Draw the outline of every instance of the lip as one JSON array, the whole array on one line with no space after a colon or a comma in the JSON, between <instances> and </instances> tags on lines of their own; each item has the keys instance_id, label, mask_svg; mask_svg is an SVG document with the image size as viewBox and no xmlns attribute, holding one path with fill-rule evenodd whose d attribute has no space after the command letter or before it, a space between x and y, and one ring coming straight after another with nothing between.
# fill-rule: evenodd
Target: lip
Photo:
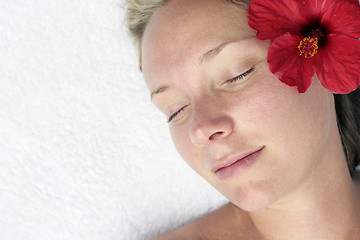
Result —
<instances>
[{"instance_id":1,"label":"lip","mask_svg":"<svg viewBox=\"0 0 360 240\"><path fill-rule=\"evenodd\" d=\"M221 160L211 169L217 176L221 180L229 178L242 172L248 168L253 163L254 163L258 156L264 148L264 146L262 146L262 147L255 150L230 156L222 160Z\"/></svg>"}]
</instances>

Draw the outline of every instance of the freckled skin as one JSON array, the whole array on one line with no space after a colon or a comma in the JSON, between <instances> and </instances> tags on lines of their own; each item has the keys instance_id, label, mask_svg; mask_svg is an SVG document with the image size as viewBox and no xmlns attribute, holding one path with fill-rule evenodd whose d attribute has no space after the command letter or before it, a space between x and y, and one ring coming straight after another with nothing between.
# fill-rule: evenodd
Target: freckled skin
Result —
<instances>
[{"instance_id":1,"label":"freckled skin","mask_svg":"<svg viewBox=\"0 0 360 240\"><path fill-rule=\"evenodd\" d=\"M342 151L336 124L333 96L321 86L315 75L312 84L306 93L300 95L296 89L283 84L269 71L266 59L269 42L257 40L254 32L247 24L247 16L246 11L233 5L216 1L209 1L205 4L201 1L182 0L172 2L156 12L146 29L143 42L143 71L148 87L152 90L163 84L170 85L169 89L153 97L153 102L163 112L172 105L179 103L190 104L169 125L173 141L179 153L191 167L237 206L247 211L255 211L281 201L306 182L317 181L320 176L316 174L327 168L327 160L331 155L342 156ZM216 161L229 155L253 150L265 146L256 162L242 174L225 180L220 180L211 169ZM202 64L198 61L201 55L220 43L226 41L235 41L223 49L214 59ZM247 70L251 66L255 70L240 81L227 85L222 84L228 79Z\"/></svg>"}]
</instances>

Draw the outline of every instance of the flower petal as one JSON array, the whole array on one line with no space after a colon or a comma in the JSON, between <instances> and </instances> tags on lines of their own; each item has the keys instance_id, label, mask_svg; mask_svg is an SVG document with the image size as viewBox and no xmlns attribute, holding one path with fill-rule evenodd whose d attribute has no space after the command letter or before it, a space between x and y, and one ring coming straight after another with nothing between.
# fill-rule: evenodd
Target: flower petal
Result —
<instances>
[{"instance_id":1,"label":"flower petal","mask_svg":"<svg viewBox=\"0 0 360 240\"><path fill-rule=\"evenodd\" d=\"M310 85L315 71L312 65L313 61L313 58L307 58L300 56L298 48L301 39L297 36L293 35L289 33L287 33L282 36L274 40L269 48L268 55L267 59L269 64L269 68L272 73L280 73L280 81L290 86L296 86L299 92L302 93L308 89Z\"/></svg>"},{"instance_id":2,"label":"flower petal","mask_svg":"<svg viewBox=\"0 0 360 240\"><path fill-rule=\"evenodd\" d=\"M303 0L305 5L307 6L307 14L311 14L309 15L312 16L322 17L327 10L333 5L337 2L339 2L339 0ZM309 17L308 15L307 17Z\"/></svg>"},{"instance_id":3,"label":"flower petal","mask_svg":"<svg viewBox=\"0 0 360 240\"><path fill-rule=\"evenodd\" d=\"M285 1L275 1L252 0L250 3L248 12L249 22L249 26L257 31L257 37L262 40L269 39L274 39L282 35L287 32L290 32L297 35L301 35L301 24L307 20L303 18L303 14L301 11L302 7L300 1L295 1L291 0Z\"/></svg>"},{"instance_id":4,"label":"flower petal","mask_svg":"<svg viewBox=\"0 0 360 240\"><path fill-rule=\"evenodd\" d=\"M353 38L360 38L360 6L358 0L354 1L355 0L346 0L344 1L337 1L337 3L332 5L324 15L322 20L322 24L326 25L330 33L341 34L346 35Z\"/></svg>"},{"instance_id":5,"label":"flower petal","mask_svg":"<svg viewBox=\"0 0 360 240\"><path fill-rule=\"evenodd\" d=\"M341 94L348 93L356 89L360 84L360 41L346 36L332 34L328 36L328 42L324 49L319 50L317 58L314 64L317 75L320 81L325 88L334 93L339 93Z\"/></svg>"}]
</instances>

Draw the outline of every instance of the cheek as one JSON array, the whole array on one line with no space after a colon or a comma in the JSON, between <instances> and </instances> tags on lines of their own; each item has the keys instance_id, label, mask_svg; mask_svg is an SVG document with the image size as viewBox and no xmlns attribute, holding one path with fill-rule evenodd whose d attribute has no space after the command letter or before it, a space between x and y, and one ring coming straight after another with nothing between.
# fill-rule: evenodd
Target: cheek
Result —
<instances>
[{"instance_id":1,"label":"cheek","mask_svg":"<svg viewBox=\"0 0 360 240\"><path fill-rule=\"evenodd\" d=\"M329 132L330 124L332 117L332 112L331 110L333 105L332 94L326 91L319 83L315 76L313 80L313 83L307 92L300 94L294 87L290 87L282 83L273 75L264 74L262 79L264 83L262 88L258 88L257 93L253 93L253 103L248 105L253 108L253 113L250 117L251 122L255 122L263 124L269 131L274 130L287 141L289 140L294 141L295 133L298 138L307 139L311 136L311 138L320 133Z\"/></svg>"},{"instance_id":2,"label":"cheek","mask_svg":"<svg viewBox=\"0 0 360 240\"><path fill-rule=\"evenodd\" d=\"M265 70L258 74L254 85L243 94L237 97L232 105L233 116L236 120L237 132L252 143L266 145L266 148L273 154L272 158L274 163L286 166L296 168L295 161L300 164L304 163L305 168L304 158L310 161L314 161L319 158L324 151L328 142L330 133L332 128L336 128L336 118L334 110L332 94L325 90L314 76L313 83L306 93L300 94L296 88L285 85L269 72Z\"/></svg>"},{"instance_id":3,"label":"cheek","mask_svg":"<svg viewBox=\"0 0 360 240\"><path fill-rule=\"evenodd\" d=\"M275 176L281 173L285 168L289 172L301 174L316 165L324 154L327 148L332 130L336 129L336 118L333 103L332 94L326 91L318 82L314 77L313 83L306 93L299 94L296 89L287 86L276 79L263 88L264 104L259 107L257 118L258 128L265 140L271 153L271 158L273 162L273 166L277 168L273 170L277 173ZM293 176L282 176L289 181ZM256 104L260 104L259 98Z\"/></svg>"}]
</instances>

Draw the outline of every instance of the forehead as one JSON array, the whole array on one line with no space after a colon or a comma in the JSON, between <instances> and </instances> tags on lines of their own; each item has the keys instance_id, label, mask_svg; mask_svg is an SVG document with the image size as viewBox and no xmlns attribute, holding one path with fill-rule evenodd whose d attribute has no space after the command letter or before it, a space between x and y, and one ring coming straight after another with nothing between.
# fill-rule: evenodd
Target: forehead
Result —
<instances>
[{"instance_id":1,"label":"forehead","mask_svg":"<svg viewBox=\"0 0 360 240\"><path fill-rule=\"evenodd\" d=\"M236 5L223 0L173 0L156 11L149 22L145 31L142 43L142 57L143 63L142 67L145 78L150 88L152 84L151 79L171 74L171 71L177 72L187 69L191 66L198 64L197 59L203 54L222 42L238 40L255 36L255 32L248 26L247 11Z\"/></svg>"}]
</instances>

